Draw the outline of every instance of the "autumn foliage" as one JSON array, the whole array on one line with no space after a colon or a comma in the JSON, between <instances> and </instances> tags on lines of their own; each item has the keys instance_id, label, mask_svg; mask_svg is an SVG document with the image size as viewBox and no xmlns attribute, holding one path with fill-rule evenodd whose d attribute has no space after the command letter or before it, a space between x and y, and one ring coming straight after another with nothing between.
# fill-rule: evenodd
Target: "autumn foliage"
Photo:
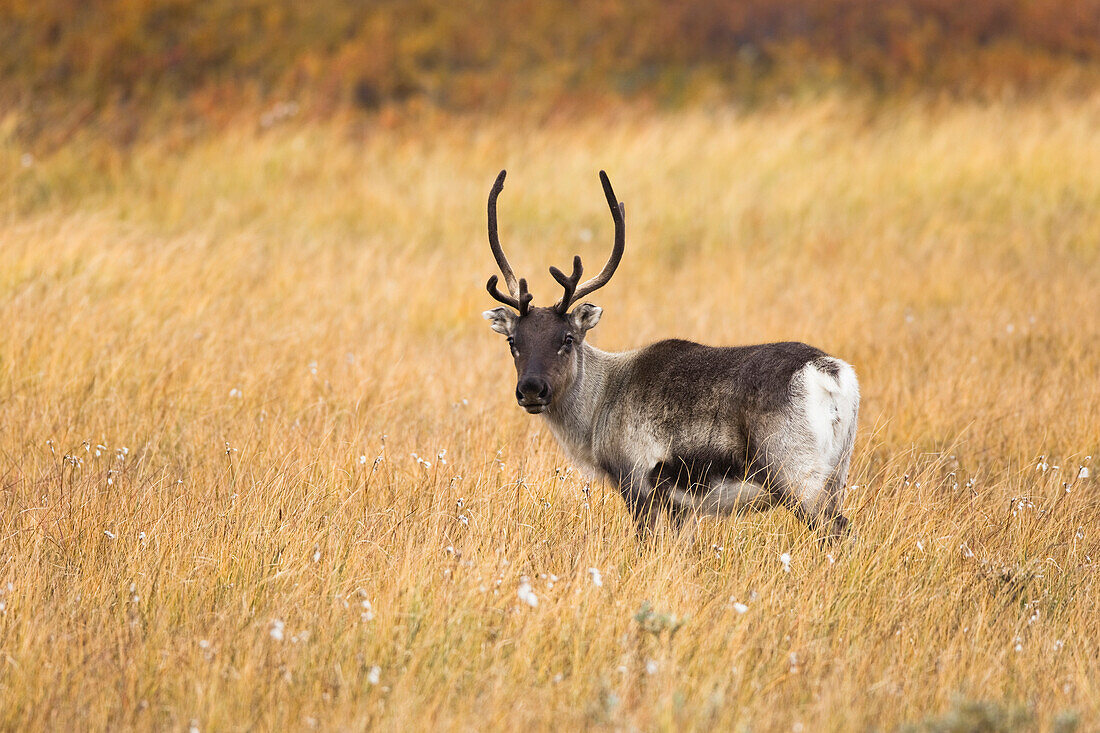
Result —
<instances>
[{"instance_id":1,"label":"autumn foliage","mask_svg":"<svg viewBox=\"0 0 1100 733\"><path fill-rule=\"evenodd\" d=\"M1100 0L746 0L600 1L527 0L438 3L425 0L321 0L305 3L288 0L102 0L4 0L0 9L0 102L26 112L25 125L77 124L106 110L136 112L184 101L189 110L212 117L246 100L298 99L320 114L336 109L375 109L396 103L460 110L492 108L509 103L646 96L667 105L709 94L746 99L839 84L885 93L928 88L963 94L1037 89L1067 75L1088 78L1100 65Z\"/></svg>"}]
</instances>

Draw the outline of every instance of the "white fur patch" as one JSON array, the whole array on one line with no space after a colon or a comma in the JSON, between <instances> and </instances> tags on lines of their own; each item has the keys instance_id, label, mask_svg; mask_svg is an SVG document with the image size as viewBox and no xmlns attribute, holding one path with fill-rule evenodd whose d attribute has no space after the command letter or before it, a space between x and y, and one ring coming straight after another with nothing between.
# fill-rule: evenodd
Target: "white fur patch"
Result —
<instances>
[{"instance_id":1,"label":"white fur patch","mask_svg":"<svg viewBox=\"0 0 1100 733\"><path fill-rule=\"evenodd\" d=\"M511 311L503 307L500 307L482 312L482 317L490 322L490 327L495 331L503 335L509 336L513 335L517 316Z\"/></svg>"},{"instance_id":2,"label":"white fur patch","mask_svg":"<svg viewBox=\"0 0 1100 733\"><path fill-rule=\"evenodd\" d=\"M582 332L586 332L595 326L600 320L602 313L602 308L588 303L582 303L573 310L570 315L575 327Z\"/></svg>"},{"instance_id":3,"label":"white fur patch","mask_svg":"<svg viewBox=\"0 0 1100 733\"><path fill-rule=\"evenodd\" d=\"M761 503L761 499L767 495L766 489L761 485L753 482L733 479L716 480L702 496L687 492L677 487L670 487L669 498L679 507L692 510L699 515L711 515L720 516L751 508Z\"/></svg>"},{"instance_id":4,"label":"white fur patch","mask_svg":"<svg viewBox=\"0 0 1100 733\"><path fill-rule=\"evenodd\" d=\"M843 360L827 357L838 367L838 373L835 377L819 369L811 363L803 367L802 374L804 389L803 409L810 428L816 438L817 452L828 467L835 465L845 447L845 441L852 423L856 419L859 402L858 382L853 368Z\"/></svg>"}]
</instances>

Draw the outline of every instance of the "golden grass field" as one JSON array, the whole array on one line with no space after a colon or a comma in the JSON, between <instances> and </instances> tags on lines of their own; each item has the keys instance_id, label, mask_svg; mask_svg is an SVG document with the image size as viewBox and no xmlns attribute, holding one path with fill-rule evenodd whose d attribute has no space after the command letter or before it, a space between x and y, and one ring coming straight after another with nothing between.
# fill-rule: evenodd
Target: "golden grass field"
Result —
<instances>
[{"instance_id":1,"label":"golden grass field","mask_svg":"<svg viewBox=\"0 0 1100 733\"><path fill-rule=\"evenodd\" d=\"M11 117L0 128L0 729L744 730L1100 730L1100 496L1100 97L986 104L865 103L841 97L758 110L631 111L582 119L439 119L396 126L291 120L266 129L250 120L191 141L165 135L122 154L81 141L39 159L18 145ZM642 546L613 487L578 477L543 425L514 404L514 372L505 344L480 318L494 264L485 239L485 197L500 167L511 172L499 205L503 245L542 305L560 295L545 268L581 253L593 273L608 254L612 227L595 173L605 167L627 209L627 254L613 282L593 298L606 312L589 339L608 350L675 336L717 344L804 339L854 364L864 398L846 508L860 542L824 549L784 510L705 523L691 544L667 533ZM520 600L524 578L538 605Z\"/></svg>"}]
</instances>

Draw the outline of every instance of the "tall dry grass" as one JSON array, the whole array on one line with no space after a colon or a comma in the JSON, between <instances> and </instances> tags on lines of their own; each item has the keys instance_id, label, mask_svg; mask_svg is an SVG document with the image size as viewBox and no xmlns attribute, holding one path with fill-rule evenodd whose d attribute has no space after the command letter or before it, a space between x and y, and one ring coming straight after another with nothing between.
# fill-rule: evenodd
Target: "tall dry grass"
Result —
<instances>
[{"instance_id":1,"label":"tall dry grass","mask_svg":"<svg viewBox=\"0 0 1100 733\"><path fill-rule=\"evenodd\" d=\"M838 100L741 115L724 109L528 125L522 120L460 121L402 130L297 124L261 132L247 124L194 145L143 144L125 158L84 145L36 161L6 136L0 158L0 728L621 729L886 730L943 716L1060 730L1100 728L1097 479L1075 477L1100 449L1100 98L1075 102L875 108ZM539 421L516 408L508 350L479 317L493 264L484 239L484 199L495 172L512 170L501 203L502 239L542 304L557 296L545 266L606 256L611 230L595 172L605 166L628 210L628 252L614 281L598 295L606 316L590 337L603 348L626 348L668 335L726 344L788 339L808 340L854 363L862 380L863 407L847 509L862 538L857 545L823 550L783 511L707 523L690 547L670 536L639 546L614 489L578 477Z\"/></svg>"}]
</instances>

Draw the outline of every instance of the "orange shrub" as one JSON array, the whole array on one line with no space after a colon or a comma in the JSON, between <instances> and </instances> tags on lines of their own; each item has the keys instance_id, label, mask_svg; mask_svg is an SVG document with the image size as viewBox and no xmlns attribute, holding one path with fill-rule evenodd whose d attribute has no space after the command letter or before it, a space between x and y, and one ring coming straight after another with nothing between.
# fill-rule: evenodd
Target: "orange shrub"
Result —
<instances>
[{"instance_id":1,"label":"orange shrub","mask_svg":"<svg viewBox=\"0 0 1100 733\"><path fill-rule=\"evenodd\" d=\"M1100 0L994 0L964 4L949 0L689 0L655 1L484 0L458 5L416 0L381 0L367 4L348 0L211 0L199 3L182 0L3 0L0 10L0 101L29 111L29 120L56 123L66 109L104 110L126 108L132 116L149 105L199 99L225 89L266 99L293 96L322 111L355 106L371 109L416 97L437 108L460 109L491 107L504 101L582 95L649 95L670 100L683 99L698 78L735 96L832 83L869 87L881 93L922 87L961 92L1009 87L1027 90L1065 71L1100 69Z\"/></svg>"}]
</instances>

